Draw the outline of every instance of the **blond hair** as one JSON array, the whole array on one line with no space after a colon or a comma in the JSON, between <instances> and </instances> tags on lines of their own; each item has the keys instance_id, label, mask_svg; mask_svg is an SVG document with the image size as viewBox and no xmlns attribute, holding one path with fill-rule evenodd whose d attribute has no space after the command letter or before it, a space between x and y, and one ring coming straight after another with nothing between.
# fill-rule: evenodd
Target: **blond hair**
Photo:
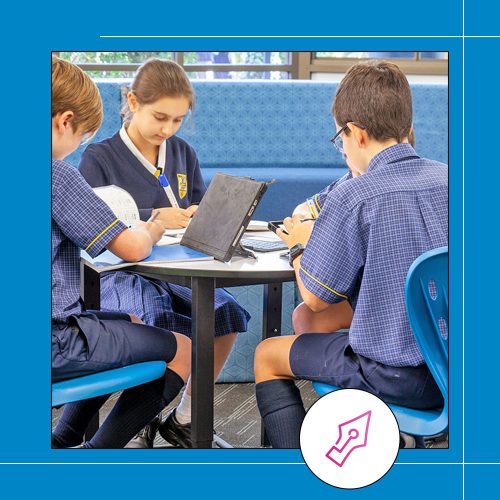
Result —
<instances>
[{"instance_id":1,"label":"blond hair","mask_svg":"<svg viewBox=\"0 0 500 500\"><path fill-rule=\"evenodd\" d=\"M99 128L103 120L102 101L97 87L90 77L79 68L73 64L69 62L53 56L52 59L52 87L51 116L53 117L60 113L68 111L72 111L74 116L71 122L74 131L80 128L84 134L88 134L93 135Z\"/></svg>"}]
</instances>

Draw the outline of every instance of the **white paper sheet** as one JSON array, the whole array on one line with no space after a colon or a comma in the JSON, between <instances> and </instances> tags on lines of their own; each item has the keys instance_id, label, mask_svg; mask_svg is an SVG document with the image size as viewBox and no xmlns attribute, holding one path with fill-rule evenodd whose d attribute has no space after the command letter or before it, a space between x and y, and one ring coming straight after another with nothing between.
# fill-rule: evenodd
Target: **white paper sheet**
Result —
<instances>
[{"instance_id":1,"label":"white paper sheet","mask_svg":"<svg viewBox=\"0 0 500 500\"><path fill-rule=\"evenodd\" d=\"M140 219L139 211L135 202L131 195L126 190L114 185L106 186L94 188L94 192L109 206L116 216L119 219L127 225L131 226Z\"/></svg>"}]
</instances>

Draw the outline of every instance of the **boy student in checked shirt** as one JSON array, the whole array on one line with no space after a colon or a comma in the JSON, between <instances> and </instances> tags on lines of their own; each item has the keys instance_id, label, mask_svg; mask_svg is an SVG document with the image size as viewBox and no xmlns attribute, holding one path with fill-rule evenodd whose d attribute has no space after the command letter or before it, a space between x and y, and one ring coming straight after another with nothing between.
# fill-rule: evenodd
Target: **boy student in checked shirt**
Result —
<instances>
[{"instance_id":1,"label":"boy student in checked shirt","mask_svg":"<svg viewBox=\"0 0 500 500\"><path fill-rule=\"evenodd\" d=\"M145 361L163 360L168 363L164 378L123 391L108 417L90 441L82 443L84 432L90 420L107 399L108 395L65 405L63 412L52 434L52 448L78 447L83 448L121 448L178 394L189 375L191 346L187 337L159 328L142 324L137 318L123 313L84 311L80 296L80 248L85 249L93 258L107 248L124 260L138 261L148 256L154 243L159 240L164 231L163 224L155 221L143 222L129 230L94 193L77 169L64 162L64 158L78 147L84 137L93 135L102 122L102 104L97 88L90 78L75 66L53 57L52 64L52 213L51 230L52 254L52 378L54 382Z\"/></svg>"},{"instance_id":2,"label":"boy student in checked shirt","mask_svg":"<svg viewBox=\"0 0 500 500\"><path fill-rule=\"evenodd\" d=\"M272 446L278 448L298 448L300 429L305 412L299 392L293 379L315 380L347 388L356 388L371 392L387 402L420 409L442 406L442 396L419 351L409 325L404 300L404 283L409 266L422 252L448 244L448 177L446 165L419 157L408 141L412 125L412 100L409 84L401 70L394 63L358 63L352 67L338 86L332 110L337 130L332 142L343 153L351 173L328 192L316 221L301 223L302 215L298 214L283 221L288 234L278 233L290 248L290 258L305 306L309 311L305 321L303 311L294 314L294 320L301 316L302 324L296 326L298 335L266 339L258 346L255 358L256 395L259 408ZM348 334L334 331L349 326ZM334 328L332 318L336 318L338 326Z\"/></svg>"},{"instance_id":3,"label":"boy student in checked shirt","mask_svg":"<svg viewBox=\"0 0 500 500\"><path fill-rule=\"evenodd\" d=\"M331 305L326 313L316 314L303 302L294 310L292 317L294 332L297 336L302 333L323 331L330 332L348 328L352 322L353 312L352 308L349 302L345 300ZM331 183L322 190L299 205L293 210L293 215L299 215L303 218L308 218L317 219L324 205L329 194L344 181L360 176L358 172L353 172L348 165L349 171L345 175ZM408 137L403 139L402 143L408 142L415 150L415 136L412 128Z\"/></svg>"}]
</instances>

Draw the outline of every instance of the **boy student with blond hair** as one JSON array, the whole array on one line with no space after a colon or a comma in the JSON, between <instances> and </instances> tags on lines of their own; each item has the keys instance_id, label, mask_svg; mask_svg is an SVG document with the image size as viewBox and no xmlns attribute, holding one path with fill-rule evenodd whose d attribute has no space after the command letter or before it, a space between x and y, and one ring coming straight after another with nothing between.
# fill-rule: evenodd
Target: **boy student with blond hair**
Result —
<instances>
[{"instance_id":1,"label":"boy student with blond hair","mask_svg":"<svg viewBox=\"0 0 500 500\"><path fill-rule=\"evenodd\" d=\"M328 193L315 222L300 222L303 215L298 214L283 221L288 233L277 232L290 248L290 258L304 303L311 314L310 329L296 336L268 338L258 346L255 358L255 373L257 402L272 446L279 448L298 448L300 428L305 413L300 394L294 383L295 378L320 381L342 387L367 390L387 402L415 408L433 408L443 404L441 394L423 359L409 326L404 299L405 277L412 262L425 251L448 244L448 182L447 165L419 157L408 141L412 125L412 97L407 79L396 65L385 62L356 64L347 73L337 88L333 109L337 132L332 141L344 156L352 174ZM353 314L348 333L333 331L331 318L341 303L351 306Z\"/></svg>"},{"instance_id":2,"label":"boy student with blond hair","mask_svg":"<svg viewBox=\"0 0 500 500\"><path fill-rule=\"evenodd\" d=\"M152 247L162 236L164 229L160 222L142 222L129 230L93 191L83 178L77 169L64 162L64 158L78 147L84 137L92 136L100 126L102 119L102 103L97 88L90 78L74 65L54 57L52 61L52 207L51 233L52 255L52 381L55 382L144 361L163 360L169 364L162 379L123 391L108 417L91 440L82 444L85 428L107 399L108 395L65 405L63 412L52 434L52 447L121 448L179 393L190 372L190 340L184 336L159 328L142 324L136 318L123 313L84 311L80 296L80 249L85 249L93 258L107 248L125 261L138 261L148 256Z\"/></svg>"}]
</instances>

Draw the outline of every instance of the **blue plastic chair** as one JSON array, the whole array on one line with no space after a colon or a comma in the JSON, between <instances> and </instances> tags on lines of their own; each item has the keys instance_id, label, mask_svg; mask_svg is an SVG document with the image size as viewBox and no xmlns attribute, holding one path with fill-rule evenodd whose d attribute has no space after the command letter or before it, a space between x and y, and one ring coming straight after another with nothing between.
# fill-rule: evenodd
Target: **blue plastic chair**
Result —
<instances>
[{"instance_id":1,"label":"blue plastic chair","mask_svg":"<svg viewBox=\"0 0 500 500\"><path fill-rule=\"evenodd\" d=\"M415 260L408 271L405 288L405 297L408 316L413 333L422 354L443 396L444 402L443 408L434 410L418 410L395 405L389 405L396 417L401 431L416 436L433 436L447 430L448 426L448 247L443 247L426 252ZM321 396L341 388L314 381L313 386L317 393Z\"/></svg>"},{"instance_id":2,"label":"blue plastic chair","mask_svg":"<svg viewBox=\"0 0 500 500\"><path fill-rule=\"evenodd\" d=\"M162 361L151 361L136 364L75 378L52 384L52 407L58 407L68 403L82 400L113 393L149 382L158 379L164 375L166 368L166 362Z\"/></svg>"}]
</instances>

